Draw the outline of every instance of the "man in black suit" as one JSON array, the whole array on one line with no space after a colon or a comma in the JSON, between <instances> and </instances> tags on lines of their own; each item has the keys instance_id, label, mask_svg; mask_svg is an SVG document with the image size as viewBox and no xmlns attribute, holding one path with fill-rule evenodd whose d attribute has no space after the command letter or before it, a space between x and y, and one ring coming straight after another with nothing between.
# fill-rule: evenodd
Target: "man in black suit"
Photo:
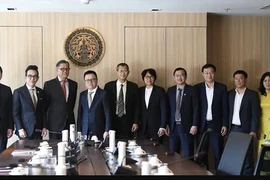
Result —
<instances>
[{"instance_id":1,"label":"man in black suit","mask_svg":"<svg viewBox=\"0 0 270 180\"><path fill-rule=\"evenodd\" d=\"M144 138L151 139L158 142L162 143L165 136L166 131L166 127L168 123L167 116L167 106L168 106L165 89L161 87L156 85L155 86L155 82L157 77L155 69L149 68L151 69L146 69L142 71L141 75L145 85L139 88L140 94L141 110L140 127L138 132L138 136Z\"/></svg>"},{"instance_id":2,"label":"man in black suit","mask_svg":"<svg viewBox=\"0 0 270 180\"><path fill-rule=\"evenodd\" d=\"M233 75L234 81L236 88L231 90L228 92L229 118L229 132L237 132L246 133L252 135L254 140L257 138L258 129L259 125L260 113L260 101L257 92L246 87L246 82L249 75L243 70L236 70ZM247 156L244 164L243 175L253 175L254 168L253 149L253 140L247 152Z\"/></svg>"},{"instance_id":3,"label":"man in black suit","mask_svg":"<svg viewBox=\"0 0 270 180\"><path fill-rule=\"evenodd\" d=\"M14 125L12 114L12 93L11 88L7 86L0 83L0 153L1 153L6 149L7 143L7 139L11 137L12 137L13 133ZM0 67L0 81L2 78L3 71L1 65Z\"/></svg>"},{"instance_id":4,"label":"man in black suit","mask_svg":"<svg viewBox=\"0 0 270 180\"><path fill-rule=\"evenodd\" d=\"M56 69L57 77L44 83L44 88L46 100L47 108L47 118L49 133L49 139L61 139L61 130L69 130L71 124L75 124L74 109L75 104L76 100L78 84L74 81L68 78L70 69L69 62L65 60L60 60L56 65Z\"/></svg>"},{"instance_id":5,"label":"man in black suit","mask_svg":"<svg viewBox=\"0 0 270 180\"><path fill-rule=\"evenodd\" d=\"M194 153L194 136L197 134L198 120L199 101L197 92L195 87L191 86L186 83L187 75L187 71L183 68L179 67L174 70L173 74L176 85L172 86L168 88L167 94L169 101L169 109L170 107L169 116L169 139L170 149L180 154L180 147L181 147L184 157L191 157Z\"/></svg>"},{"instance_id":6,"label":"man in black suit","mask_svg":"<svg viewBox=\"0 0 270 180\"><path fill-rule=\"evenodd\" d=\"M38 67L35 65L29 65L25 71L25 84L21 87L14 90L13 97L13 116L16 129L16 133L20 139L25 138L32 140L41 140L43 136L47 136L47 124L46 115L45 98L44 91L40 88L36 86L37 80L38 82L39 76Z\"/></svg>"},{"instance_id":7,"label":"man in black suit","mask_svg":"<svg viewBox=\"0 0 270 180\"><path fill-rule=\"evenodd\" d=\"M111 118L109 102L108 95L106 91L102 89L98 86L98 78L96 72L91 70L89 70L84 73L84 79L87 90L82 91L80 94L78 109L77 128L78 134L82 134L84 137L84 139L91 138L91 135L96 135L99 140L105 139L108 135L108 133L111 127Z\"/></svg>"},{"instance_id":8,"label":"man in black suit","mask_svg":"<svg viewBox=\"0 0 270 180\"><path fill-rule=\"evenodd\" d=\"M135 133L138 129L139 118L140 114L140 109L139 94L138 85L132 82L127 80L129 73L129 66L125 63L119 63L117 66L116 71L118 78L117 80L106 83L104 89L108 92L109 96L110 105L112 114L112 129L116 131L116 138L122 139L133 138ZM121 92L123 92L123 96L121 98ZM119 99L120 94L120 101Z\"/></svg>"},{"instance_id":9,"label":"man in black suit","mask_svg":"<svg viewBox=\"0 0 270 180\"><path fill-rule=\"evenodd\" d=\"M199 120L200 124L199 133L199 140L201 140L203 133L210 129L212 129L209 134L209 140L206 144L206 149L209 149L209 142L213 149L215 161L215 168L217 168L223 151L224 136L225 136L227 132L228 122L228 112L227 91L227 86L214 80L216 68L213 64L206 64L202 67L201 71L205 81L200 83L195 86L199 94L200 110ZM209 170L208 157L208 150L206 154L202 159L202 161L206 166Z\"/></svg>"}]
</instances>

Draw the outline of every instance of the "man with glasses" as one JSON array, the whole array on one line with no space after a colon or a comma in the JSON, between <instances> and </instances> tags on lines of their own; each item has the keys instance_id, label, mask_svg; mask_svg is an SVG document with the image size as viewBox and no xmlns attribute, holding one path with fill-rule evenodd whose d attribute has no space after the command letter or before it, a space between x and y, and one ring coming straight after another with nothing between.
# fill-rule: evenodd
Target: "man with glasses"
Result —
<instances>
[{"instance_id":1,"label":"man with glasses","mask_svg":"<svg viewBox=\"0 0 270 180\"><path fill-rule=\"evenodd\" d=\"M138 85L132 82L127 80L129 73L129 66L125 63L119 63L116 68L116 73L119 79L106 83L104 89L108 92L110 100L110 105L112 112L112 129L116 130L116 138L123 139L133 138L138 129L139 118L140 114L140 105Z\"/></svg>"},{"instance_id":2,"label":"man with glasses","mask_svg":"<svg viewBox=\"0 0 270 180\"><path fill-rule=\"evenodd\" d=\"M7 143L7 139L12 137L13 133L14 123L13 124L12 109L12 92L10 87L0 83L0 153L1 153L6 149ZM2 75L3 71L1 65L0 67L0 80L2 79Z\"/></svg>"},{"instance_id":3,"label":"man with glasses","mask_svg":"<svg viewBox=\"0 0 270 180\"><path fill-rule=\"evenodd\" d=\"M15 133L17 134L20 139L25 139L25 138L33 140L41 140L43 136L47 135L46 109L45 104L45 96L44 91L40 88L36 86L37 80L38 82L39 76L38 67L35 65L29 65L25 71L25 84L22 86L14 90L13 97L13 116L16 129Z\"/></svg>"},{"instance_id":4,"label":"man with glasses","mask_svg":"<svg viewBox=\"0 0 270 180\"><path fill-rule=\"evenodd\" d=\"M111 127L111 118L109 102L108 95L106 91L102 89L98 86L98 80L96 72L91 70L89 70L84 73L84 79L87 90L81 91L80 95L78 107L77 130L79 135L83 135L84 139L91 139L91 136L97 136L99 140L105 139L108 135L108 133Z\"/></svg>"},{"instance_id":5,"label":"man with glasses","mask_svg":"<svg viewBox=\"0 0 270 180\"><path fill-rule=\"evenodd\" d=\"M75 124L74 109L76 100L78 84L74 81L68 78L70 69L69 62L65 60L60 60L56 65L56 69L57 77L48 81L44 82L44 89L46 97L47 113L47 118L49 133L49 139L61 139L61 134L62 130L69 130L70 124Z\"/></svg>"},{"instance_id":6,"label":"man with glasses","mask_svg":"<svg viewBox=\"0 0 270 180\"><path fill-rule=\"evenodd\" d=\"M170 149L178 153L181 153L180 148L184 156L184 157L188 158L194 154L194 137L197 133L198 121L198 115L199 107L198 96L196 90L193 86L187 84L186 81L187 77L187 73L185 69L181 67L174 69L173 75L176 85L169 87L167 93L169 101L169 106L170 110L169 111L170 116L169 117L169 139Z\"/></svg>"}]
</instances>

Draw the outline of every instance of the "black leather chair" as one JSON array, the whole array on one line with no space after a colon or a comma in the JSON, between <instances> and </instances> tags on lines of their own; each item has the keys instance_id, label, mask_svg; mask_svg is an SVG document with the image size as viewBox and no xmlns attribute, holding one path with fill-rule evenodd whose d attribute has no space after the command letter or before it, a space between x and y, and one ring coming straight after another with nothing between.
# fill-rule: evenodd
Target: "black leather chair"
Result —
<instances>
[{"instance_id":1,"label":"black leather chair","mask_svg":"<svg viewBox=\"0 0 270 180\"><path fill-rule=\"evenodd\" d=\"M242 175L243 167L247 152L252 140L252 135L246 134L245 133L231 132L225 145L223 153L219 164L217 170L216 175Z\"/></svg>"},{"instance_id":2,"label":"black leather chair","mask_svg":"<svg viewBox=\"0 0 270 180\"><path fill-rule=\"evenodd\" d=\"M262 144L260 150L259 156L258 156L254 171L254 176L258 176L261 175L261 172L268 172L268 173L264 175L270 175L270 148L270 144Z\"/></svg>"}]
</instances>

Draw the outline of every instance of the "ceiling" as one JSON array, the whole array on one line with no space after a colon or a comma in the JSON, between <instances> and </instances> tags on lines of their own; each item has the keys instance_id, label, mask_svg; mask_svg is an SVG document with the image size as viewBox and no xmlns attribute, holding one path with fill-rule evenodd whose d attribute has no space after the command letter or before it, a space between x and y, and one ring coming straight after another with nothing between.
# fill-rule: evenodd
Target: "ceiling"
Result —
<instances>
[{"instance_id":1,"label":"ceiling","mask_svg":"<svg viewBox=\"0 0 270 180\"><path fill-rule=\"evenodd\" d=\"M261 15L270 16L270 7L264 10L259 9L261 8L270 5L270 0L90 0L90 4L84 4L80 2L84 0L0 0L0 12L13 12L15 11L8 11L7 8L16 8L15 12L150 12L153 8L162 10L157 13L168 12L205 12L226 15Z\"/></svg>"}]
</instances>

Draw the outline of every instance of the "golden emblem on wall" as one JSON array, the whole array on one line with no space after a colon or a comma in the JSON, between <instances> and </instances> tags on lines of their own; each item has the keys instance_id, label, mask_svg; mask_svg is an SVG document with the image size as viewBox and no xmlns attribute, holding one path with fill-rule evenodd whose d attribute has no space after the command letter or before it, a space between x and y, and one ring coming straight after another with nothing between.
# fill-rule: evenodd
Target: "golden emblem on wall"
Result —
<instances>
[{"instance_id":1,"label":"golden emblem on wall","mask_svg":"<svg viewBox=\"0 0 270 180\"><path fill-rule=\"evenodd\" d=\"M98 31L92 28L88 27L79 27L81 28L77 28L68 35L65 41L64 46L64 50L66 55L71 62L76 65L84 67L87 66L94 66L99 63L102 58L103 58L105 51L105 45L103 37L102 37Z\"/></svg>"}]
</instances>

